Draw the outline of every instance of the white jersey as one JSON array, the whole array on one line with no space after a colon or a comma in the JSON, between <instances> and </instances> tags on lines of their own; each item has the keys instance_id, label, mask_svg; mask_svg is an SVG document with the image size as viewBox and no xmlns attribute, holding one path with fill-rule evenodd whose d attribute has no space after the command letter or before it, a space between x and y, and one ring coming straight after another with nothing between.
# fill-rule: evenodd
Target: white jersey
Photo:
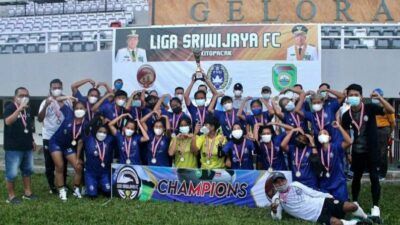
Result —
<instances>
[{"instance_id":1,"label":"white jersey","mask_svg":"<svg viewBox=\"0 0 400 225\"><path fill-rule=\"evenodd\" d=\"M318 60L318 57L317 48L311 45L307 45L306 48L306 52L305 52L302 60L305 61L313 61ZM296 46L292 46L287 49L287 60L290 61L297 61L296 54L296 50L300 49Z\"/></svg>"},{"instance_id":2,"label":"white jersey","mask_svg":"<svg viewBox=\"0 0 400 225\"><path fill-rule=\"evenodd\" d=\"M308 221L315 222L317 221L321 213L325 199L333 197L329 194L323 193L312 189L298 182L294 182L289 185L289 189L287 193L276 193L272 199L272 203L280 202L276 214L271 212L271 214L274 219L281 218L282 209L292 216L298 218Z\"/></svg>"},{"instance_id":3,"label":"white jersey","mask_svg":"<svg viewBox=\"0 0 400 225\"><path fill-rule=\"evenodd\" d=\"M63 121L64 120L64 116L60 110L60 107L58 103L57 103L54 99L47 108L43 122L42 131L42 138L46 140L49 140L58 129ZM43 109L45 105L46 100L47 99L43 100L39 108L39 114L42 109ZM72 103L68 100L64 101L64 102L67 106L72 108Z\"/></svg>"},{"instance_id":4,"label":"white jersey","mask_svg":"<svg viewBox=\"0 0 400 225\"><path fill-rule=\"evenodd\" d=\"M134 50L135 54L135 58L133 58L132 54L132 50L131 50L127 48L123 48L118 50L115 61L118 63L125 62L134 62L147 63L147 59L146 52L144 49L138 48Z\"/></svg>"}]
</instances>

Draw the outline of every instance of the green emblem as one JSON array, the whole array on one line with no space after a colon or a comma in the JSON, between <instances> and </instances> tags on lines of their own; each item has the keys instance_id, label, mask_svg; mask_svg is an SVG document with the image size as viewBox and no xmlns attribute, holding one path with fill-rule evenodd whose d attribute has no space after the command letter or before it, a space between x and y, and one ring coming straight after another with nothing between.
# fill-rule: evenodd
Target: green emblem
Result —
<instances>
[{"instance_id":1,"label":"green emblem","mask_svg":"<svg viewBox=\"0 0 400 225\"><path fill-rule=\"evenodd\" d=\"M280 91L286 88L294 86L297 82L297 69L295 65L291 64L277 64L273 67L272 74L273 84L276 90Z\"/></svg>"}]
</instances>

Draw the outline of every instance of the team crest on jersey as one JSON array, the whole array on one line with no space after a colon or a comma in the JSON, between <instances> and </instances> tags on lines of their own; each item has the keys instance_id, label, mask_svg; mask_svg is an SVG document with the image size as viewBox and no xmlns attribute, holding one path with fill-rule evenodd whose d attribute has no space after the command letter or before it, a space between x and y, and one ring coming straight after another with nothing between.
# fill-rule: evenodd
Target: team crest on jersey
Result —
<instances>
[{"instance_id":1,"label":"team crest on jersey","mask_svg":"<svg viewBox=\"0 0 400 225\"><path fill-rule=\"evenodd\" d=\"M273 67L272 72L272 78L274 87L279 91L284 90L282 89L287 88L291 87L297 83L297 69L295 65L291 64L277 64Z\"/></svg>"},{"instance_id":2,"label":"team crest on jersey","mask_svg":"<svg viewBox=\"0 0 400 225\"><path fill-rule=\"evenodd\" d=\"M229 88L232 82L232 78L229 77L229 75L228 71L224 65L220 64L214 64L208 69L207 76L211 81L217 90L225 90Z\"/></svg>"},{"instance_id":3,"label":"team crest on jersey","mask_svg":"<svg viewBox=\"0 0 400 225\"><path fill-rule=\"evenodd\" d=\"M366 114L363 119L364 119L365 123L366 122L370 119L369 118Z\"/></svg>"},{"instance_id":4,"label":"team crest on jersey","mask_svg":"<svg viewBox=\"0 0 400 225\"><path fill-rule=\"evenodd\" d=\"M117 175L116 184L116 188L121 198L126 199L134 199L138 197L139 195L140 190L141 186L141 181L136 171L133 167L127 166L123 166L119 171Z\"/></svg>"}]
</instances>

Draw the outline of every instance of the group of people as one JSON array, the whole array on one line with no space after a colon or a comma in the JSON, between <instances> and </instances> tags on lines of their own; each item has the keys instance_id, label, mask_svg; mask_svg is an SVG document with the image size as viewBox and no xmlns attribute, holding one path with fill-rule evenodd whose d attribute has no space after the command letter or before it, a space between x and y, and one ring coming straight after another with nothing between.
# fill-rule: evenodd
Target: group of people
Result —
<instances>
[{"instance_id":1,"label":"group of people","mask_svg":"<svg viewBox=\"0 0 400 225\"><path fill-rule=\"evenodd\" d=\"M193 87L197 81L194 76L187 88L177 87L173 94L159 95L156 90L138 90L129 94L123 90L123 82L120 78L114 82L114 89L105 83L86 79L71 84L72 96L63 95L63 82L57 78L50 82L49 95L41 104L38 115L39 122L43 122L42 136L47 179L51 193L58 193L61 200L67 201L66 170L68 162L74 169L72 194L78 198L82 198L82 188L88 197L96 197L100 192L107 195L111 192L110 171L111 163L187 168L217 169L224 168L252 170L266 170L273 174L277 171L291 170L293 180L304 186L343 202L349 200L344 169L346 161L350 163L354 174L352 186L353 201L358 202L361 178L364 171L369 170L373 203L371 214L379 217L380 184L379 180L381 151L379 152L377 115L381 121L394 115L394 109L383 97L382 90L378 89L371 93L371 104L364 99L362 88L359 84L350 84L344 92L332 90L329 84L322 83L316 91L305 91L300 84L283 90L276 96L272 96L271 88L266 86L261 89L259 97L244 97L242 83L234 84L233 97L219 92L206 76L193 95ZM25 191L23 198L34 199L30 186L30 176L33 168L32 149L36 148L32 135L33 125L29 102L29 92L25 87L16 88L14 101L6 106L4 113L5 123L6 177L9 196L7 202L19 203L14 192L14 181L19 167L22 172ZM85 96L79 89L85 85L91 86Z\"/></svg>"}]
</instances>

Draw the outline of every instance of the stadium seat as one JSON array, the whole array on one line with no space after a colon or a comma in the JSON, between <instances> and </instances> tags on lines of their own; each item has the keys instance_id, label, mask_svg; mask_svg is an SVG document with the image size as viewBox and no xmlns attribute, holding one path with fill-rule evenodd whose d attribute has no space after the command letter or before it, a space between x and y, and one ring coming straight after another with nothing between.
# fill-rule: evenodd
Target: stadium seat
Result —
<instances>
[{"instance_id":1,"label":"stadium seat","mask_svg":"<svg viewBox=\"0 0 400 225\"><path fill-rule=\"evenodd\" d=\"M331 39L322 39L321 45L322 49L330 49L331 47Z\"/></svg>"},{"instance_id":2,"label":"stadium seat","mask_svg":"<svg viewBox=\"0 0 400 225\"><path fill-rule=\"evenodd\" d=\"M41 53L45 53L45 44L39 44L38 47L38 52Z\"/></svg>"},{"instance_id":3,"label":"stadium seat","mask_svg":"<svg viewBox=\"0 0 400 225\"><path fill-rule=\"evenodd\" d=\"M334 38L336 39L333 39L332 45L332 49L340 49L341 47L341 40L338 38Z\"/></svg>"},{"instance_id":4,"label":"stadium seat","mask_svg":"<svg viewBox=\"0 0 400 225\"><path fill-rule=\"evenodd\" d=\"M23 45L15 45L13 51L13 53L17 54L21 54L25 53L25 46Z\"/></svg>"},{"instance_id":5,"label":"stadium seat","mask_svg":"<svg viewBox=\"0 0 400 225\"><path fill-rule=\"evenodd\" d=\"M85 52L86 51L96 51L96 43L94 42L86 42L84 45Z\"/></svg>"},{"instance_id":6,"label":"stadium seat","mask_svg":"<svg viewBox=\"0 0 400 225\"><path fill-rule=\"evenodd\" d=\"M360 40L355 38L351 38L349 39L345 39L345 45L350 46L355 46L360 44Z\"/></svg>"},{"instance_id":7,"label":"stadium seat","mask_svg":"<svg viewBox=\"0 0 400 225\"><path fill-rule=\"evenodd\" d=\"M391 48L396 49L400 49L400 39L393 39L391 44Z\"/></svg>"},{"instance_id":8,"label":"stadium seat","mask_svg":"<svg viewBox=\"0 0 400 225\"><path fill-rule=\"evenodd\" d=\"M81 43L73 43L72 46L72 51L75 52L80 52L84 51L83 44Z\"/></svg>"},{"instance_id":9,"label":"stadium seat","mask_svg":"<svg viewBox=\"0 0 400 225\"><path fill-rule=\"evenodd\" d=\"M4 54L12 54L13 52L13 46L11 45L6 45L2 48L1 53Z\"/></svg>"},{"instance_id":10,"label":"stadium seat","mask_svg":"<svg viewBox=\"0 0 400 225\"><path fill-rule=\"evenodd\" d=\"M388 39L376 39L376 42L375 47L378 49L388 49L390 46L390 40Z\"/></svg>"},{"instance_id":11,"label":"stadium seat","mask_svg":"<svg viewBox=\"0 0 400 225\"><path fill-rule=\"evenodd\" d=\"M372 30L369 30L368 35L369 36L381 36L381 30L374 29L370 29Z\"/></svg>"},{"instance_id":12,"label":"stadium seat","mask_svg":"<svg viewBox=\"0 0 400 225\"><path fill-rule=\"evenodd\" d=\"M60 52L70 52L72 51L71 44L69 43L61 43L60 48Z\"/></svg>"},{"instance_id":13,"label":"stadium seat","mask_svg":"<svg viewBox=\"0 0 400 225\"><path fill-rule=\"evenodd\" d=\"M386 29L382 31L382 35L385 36L396 36L396 31L392 29Z\"/></svg>"},{"instance_id":14,"label":"stadium seat","mask_svg":"<svg viewBox=\"0 0 400 225\"><path fill-rule=\"evenodd\" d=\"M26 53L35 53L39 52L38 49L38 45L34 44L28 44L26 48Z\"/></svg>"}]
</instances>

